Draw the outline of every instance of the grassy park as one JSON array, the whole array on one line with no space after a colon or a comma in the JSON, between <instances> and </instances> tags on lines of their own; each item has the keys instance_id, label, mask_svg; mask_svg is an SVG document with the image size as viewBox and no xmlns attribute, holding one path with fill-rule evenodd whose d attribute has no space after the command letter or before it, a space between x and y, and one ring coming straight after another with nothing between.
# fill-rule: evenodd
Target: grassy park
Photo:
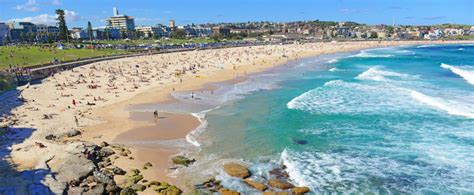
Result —
<instances>
[{"instance_id":1,"label":"grassy park","mask_svg":"<svg viewBox=\"0 0 474 195\"><path fill-rule=\"evenodd\" d=\"M52 62L53 58L64 61L100 56L105 56L117 54L122 54L126 53L126 51L110 49L94 49L93 51L90 49L58 49L55 47L24 46L23 46L0 46L0 70L9 68L10 64L20 67L24 67L41 64Z\"/></svg>"}]
</instances>

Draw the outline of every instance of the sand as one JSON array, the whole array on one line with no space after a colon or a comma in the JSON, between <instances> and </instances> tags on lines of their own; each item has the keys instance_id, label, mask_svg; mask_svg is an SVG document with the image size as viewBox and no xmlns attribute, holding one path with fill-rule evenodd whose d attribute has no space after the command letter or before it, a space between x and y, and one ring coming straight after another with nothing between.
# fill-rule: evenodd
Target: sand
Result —
<instances>
[{"instance_id":1,"label":"sand","mask_svg":"<svg viewBox=\"0 0 474 195\"><path fill-rule=\"evenodd\" d=\"M326 54L359 50L368 48L415 44L428 44L424 41L416 42L384 42L345 42L258 46L194 51L135 57L94 63L59 73L45 79L41 84L29 86L23 90L22 95L28 102L13 109L12 112L18 120L13 127L30 128L35 129L25 141L13 145L11 155L7 160L21 170L33 169L37 164L44 163L44 156L60 154L65 144L45 140L45 136L52 134L60 134L75 128L83 133L76 139L98 143L103 141L125 144L131 148L133 159L120 158L112 163L126 170L143 167L146 162L150 162L155 166L143 172L146 179L151 180L167 181L180 186L178 179L169 176L173 166L169 158L183 148L165 145L167 140L184 140L185 136L199 125L199 121L189 114L175 113L160 113L156 120L151 112L138 113L129 111L130 107L142 104L159 103L167 103L175 101L169 95L174 91L188 91L213 90L206 87L205 83L229 81L239 82L245 79L245 75L266 70L295 59ZM45 148L34 147L36 142L44 144ZM115 179L119 184L123 178L116 177ZM136 143L151 142L145 146ZM55 171L55 167L51 166L51 170ZM153 192L146 190L145 194Z\"/></svg>"}]
</instances>

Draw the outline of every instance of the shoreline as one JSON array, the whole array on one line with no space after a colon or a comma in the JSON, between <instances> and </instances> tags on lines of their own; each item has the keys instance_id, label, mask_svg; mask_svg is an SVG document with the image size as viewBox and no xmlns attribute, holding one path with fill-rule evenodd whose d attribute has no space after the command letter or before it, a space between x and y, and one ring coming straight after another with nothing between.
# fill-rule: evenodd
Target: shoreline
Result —
<instances>
[{"instance_id":1,"label":"shoreline","mask_svg":"<svg viewBox=\"0 0 474 195\"><path fill-rule=\"evenodd\" d=\"M68 121L78 112L84 116L80 118L82 133L80 140L98 143L105 141L111 143L120 142L120 135L129 138L137 131L140 136L133 138L141 141L146 138L150 138L147 134L149 130L163 131L172 127L180 127L178 133L152 137L150 139L156 141L184 139L199 126L199 119L191 114L171 113L161 113L165 118L160 120L168 127L164 128L160 123L154 125L150 118L141 120L153 114L148 112L145 116L134 116L130 110L131 106L142 104L164 104L176 101L170 94L176 91L199 91L204 88L207 83L227 82L243 75L260 72L283 65L294 58L298 59L342 52L357 51L372 48L424 44L443 44L472 43L472 41L440 42L432 42L423 41L419 42L384 42L365 45L361 42L351 43L336 43L338 47L330 49L331 43L316 44L311 52L302 47L300 50L295 49L286 59L273 55L266 56L264 52L260 58L253 60L254 65L244 62L238 63L234 61L222 67L210 68L208 63L208 69L203 68L198 75L188 75L181 77L182 83L173 79L161 85L152 85L148 88L135 90L129 94L121 96L121 92L116 94L116 99L99 106L82 107L77 110L66 109L62 112L70 114L65 118L57 117L61 120ZM146 162L153 161L158 162L155 166L142 172L145 178L156 178L161 181L169 182L181 187L175 178L170 178L167 174L167 169L163 170L163 168L170 165L170 157L179 152L180 148L170 148L156 147L152 149L130 146L131 151L136 160L128 160L124 158L112 163L127 170L142 167ZM26 159L30 152L16 151L12 153L11 161L25 169L31 169L40 159ZM40 140L46 134L42 133L24 142L16 145L11 148L23 148L34 141ZM55 153L60 152L61 144L49 143L50 149L42 154ZM69 129L76 125L72 124L65 125L60 123L53 126L46 125L47 129L61 127L60 129ZM247 48L215 50L211 52L230 52L234 49L244 53ZM25 95L28 100L38 93L30 88ZM36 97L38 102L45 101L51 101L51 97ZM35 123L33 119L31 122L20 121L20 126L28 126ZM285 45L283 46L268 46L270 48L298 47L298 45ZM76 68L85 73L85 69L95 65L91 64L81 68ZM42 122L33 125L41 131ZM143 194L153 193L150 187ZM120 64L124 64L123 60L116 60ZM40 114L31 117L35 118L42 117ZM136 59L145 63L146 59ZM178 57L183 54L171 54ZM263 47L255 47L251 49L265 48ZM194 61L191 57L187 61ZM124 179L119 177L115 180ZM120 184L121 180L116 182Z\"/></svg>"}]
</instances>

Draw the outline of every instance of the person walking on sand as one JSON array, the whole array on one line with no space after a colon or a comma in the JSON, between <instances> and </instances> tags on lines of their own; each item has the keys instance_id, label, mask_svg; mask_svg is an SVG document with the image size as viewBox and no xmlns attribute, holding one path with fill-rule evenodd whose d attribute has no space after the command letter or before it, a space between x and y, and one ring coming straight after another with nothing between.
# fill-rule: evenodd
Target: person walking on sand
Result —
<instances>
[{"instance_id":1,"label":"person walking on sand","mask_svg":"<svg viewBox=\"0 0 474 195\"><path fill-rule=\"evenodd\" d=\"M156 109L153 114L154 114L154 118L157 119L159 116L158 111Z\"/></svg>"},{"instance_id":2,"label":"person walking on sand","mask_svg":"<svg viewBox=\"0 0 474 195\"><path fill-rule=\"evenodd\" d=\"M76 126L79 127L79 122L77 116L74 116L75 120Z\"/></svg>"},{"instance_id":3,"label":"person walking on sand","mask_svg":"<svg viewBox=\"0 0 474 195\"><path fill-rule=\"evenodd\" d=\"M72 103L75 107L76 106L76 102L74 98L72 101Z\"/></svg>"}]
</instances>

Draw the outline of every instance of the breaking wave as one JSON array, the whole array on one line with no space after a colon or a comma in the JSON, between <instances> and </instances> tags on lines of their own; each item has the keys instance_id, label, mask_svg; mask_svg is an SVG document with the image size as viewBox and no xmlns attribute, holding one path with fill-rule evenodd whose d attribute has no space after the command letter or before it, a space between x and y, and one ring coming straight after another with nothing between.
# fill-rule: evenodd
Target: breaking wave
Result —
<instances>
[{"instance_id":1,"label":"breaking wave","mask_svg":"<svg viewBox=\"0 0 474 195\"><path fill-rule=\"evenodd\" d=\"M454 73L460 76L469 83L473 85L474 85L474 67L472 66L454 66L442 63L441 66L443 68L451 70Z\"/></svg>"}]
</instances>

